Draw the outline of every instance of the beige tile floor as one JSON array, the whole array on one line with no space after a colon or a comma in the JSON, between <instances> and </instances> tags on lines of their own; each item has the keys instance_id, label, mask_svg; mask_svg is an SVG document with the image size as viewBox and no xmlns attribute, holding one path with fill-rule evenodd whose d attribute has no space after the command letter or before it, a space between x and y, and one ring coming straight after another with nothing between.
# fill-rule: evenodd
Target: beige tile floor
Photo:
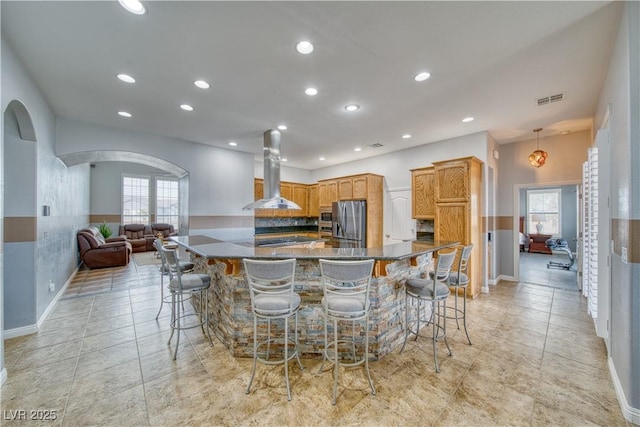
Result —
<instances>
[{"instance_id":1,"label":"beige tile floor","mask_svg":"<svg viewBox=\"0 0 640 427\"><path fill-rule=\"evenodd\" d=\"M441 373L434 372L431 344L427 339L409 342L403 354L396 352L370 365L378 395L372 396L361 368L342 371L337 406L331 406L332 374L328 370L318 375L318 360L303 360L303 372L291 362L292 402L287 402L281 367L259 366L250 396L244 393L251 371L251 359L233 359L218 340L212 348L197 329L183 334L177 361L172 361L172 346L167 346L169 310L164 309L158 322L155 318L159 302L159 274L156 266L131 264L126 267L79 272L38 333L5 341L5 356L8 378L1 390L2 425L80 425L133 426L158 425L283 425L306 426L339 425L430 425L625 426L607 369L605 347L601 339L596 337L582 297L576 292L503 281L467 305L472 346L467 345L464 333L448 325L452 357L440 345ZM56 421L30 422L7 420L17 410L55 411Z\"/></svg>"}]
</instances>

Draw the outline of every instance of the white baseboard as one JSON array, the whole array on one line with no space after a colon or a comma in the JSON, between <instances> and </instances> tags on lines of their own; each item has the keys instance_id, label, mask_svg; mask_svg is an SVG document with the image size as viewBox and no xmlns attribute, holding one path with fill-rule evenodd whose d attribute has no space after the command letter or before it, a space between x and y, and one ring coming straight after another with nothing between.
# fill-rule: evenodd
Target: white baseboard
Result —
<instances>
[{"instance_id":1,"label":"white baseboard","mask_svg":"<svg viewBox=\"0 0 640 427\"><path fill-rule=\"evenodd\" d=\"M629 405L623 390L616 371L612 358L608 357L608 365L609 369L612 379L614 387L623 416L625 420L636 425L640 425L640 408L634 408Z\"/></svg>"},{"instance_id":2,"label":"white baseboard","mask_svg":"<svg viewBox=\"0 0 640 427\"><path fill-rule=\"evenodd\" d=\"M0 373L0 385L4 384L7 378L7 371L4 367Z\"/></svg>"},{"instance_id":3,"label":"white baseboard","mask_svg":"<svg viewBox=\"0 0 640 427\"><path fill-rule=\"evenodd\" d=\"M2 332L2 339L8 339L31 334L38 332L43 323L51 312L60 298L64 293L79 270L79 265L73 272L67 281L47 307L38 320L36 324L29 325L17 328L6 330Z\"/></svg>"},{"instance_id":4,"label":"white baseboard","mask_svg":"<svg viewBox=\"0 0 640 427\"><path fill-rule=\"evenodd\" d=\"M64 293L75 276L79 270L79 266L77 266L63 286L58 292L40 317L37 322L37 328L39 329L55 306L57 302Z\"/></svg>"},{"instance_id":5,"label":"white baseboard","mask_svg":"<svg viewBox=\"0 0 640 427\"><path fill-rule=\"evenodd\" d=\"M6 330L3 331L2 336L3 339L9 339L21 336L32 334L38 332L38 324L33 324L17 328Z\"/></svg>"}]
</instances>

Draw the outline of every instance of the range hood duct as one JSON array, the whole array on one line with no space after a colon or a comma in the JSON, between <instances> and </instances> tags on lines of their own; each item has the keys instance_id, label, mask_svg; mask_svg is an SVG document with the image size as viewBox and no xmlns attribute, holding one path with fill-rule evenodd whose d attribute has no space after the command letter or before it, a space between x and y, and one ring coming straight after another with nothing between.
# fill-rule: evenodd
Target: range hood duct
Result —
<instances>
[{"instance_id":1,"label":"range hood duct","mask_svg":"<svg viewBox=\"0 0 640 427\"><path fill-rule=\"evenodd\" d=\"M243 207L243 210L264 209L301 209L299 205L280 196L280 165L281 161L280 150L280 141L281 135L278 130L271 129L264 132L263 136L264 140L264 145L263 149L264 157L264 198L258 200Z\"/></svg>"}]
</instances>

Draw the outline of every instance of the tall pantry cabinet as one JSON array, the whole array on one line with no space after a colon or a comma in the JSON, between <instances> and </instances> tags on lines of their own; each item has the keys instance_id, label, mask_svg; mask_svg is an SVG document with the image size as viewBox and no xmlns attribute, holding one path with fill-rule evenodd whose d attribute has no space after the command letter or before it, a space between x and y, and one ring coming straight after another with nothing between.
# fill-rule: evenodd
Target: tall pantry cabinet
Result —
<instances>
[{"instance_id":1,"label":"tall pantry cabinet","mask_svg":"<svg viewBox=\"0 0 640 427\"><path fill-rule=\"evenodd\" d=\"M462 246L473 244L474 246L469 263L469 272L471 281L467 289L467 296L472 297L476 296L481 292L482 280L482 254L483 250L482 231L482 199L481 195L482 185L482 162L474 157L468 157L438 162L434 162L435 212L434 219L435 239L442 241L459 241ZM457 268L459 254L453 267Z\"/></svg>"}]
</instances>

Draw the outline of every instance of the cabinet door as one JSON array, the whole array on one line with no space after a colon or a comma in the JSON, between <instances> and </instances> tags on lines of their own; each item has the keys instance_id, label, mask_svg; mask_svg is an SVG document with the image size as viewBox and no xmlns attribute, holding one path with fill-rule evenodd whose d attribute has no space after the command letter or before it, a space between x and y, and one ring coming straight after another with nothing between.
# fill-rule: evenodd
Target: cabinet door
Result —
<instances>
[{"instance_id":1,"label":"cabinet door","mask_svg":"<svg viewBox=\"0 0 640 427\"><path fill-rule=\"evenodd\" d=\"M353 199L353 183L352 178L343 178L338 181L338 196L339 200L349 200Z\"/></svg>"},{"instance_id":2,"label":"cabinet door","mask_svg":"<svg viewBox=\"0 0 640 427\"><path fill-rule=\"evenodd\" d=\"M469 200L469 166L468 162L462 161L454 161L456 162L437 164L435 167L436 193L436 202L460 202Z\"/></svg>"},{"instance_id":3,"label":"cabinet door","mask_svg":"<svg viewBox=\"0 0 640 427\"><path fill-rule=\"evenodd\" d=\"M291 211L291 216L298 217L304 217L308 215L308 190L306 185L298 184L292 184L292 199L290 199L301 207L300 211L295 210Z\"/></svg>"},{"instance_id":4,"label":"cabinet door","mask_svg":"<svg viewBox=\"0 0 640 427\"><path fill-rule=\"evenodd\" d=\"M257 179L257 177L254 181L254 199L257 200L264 198L264 183L262 179ZM275 215L275 209L255 209L254 214L255 217L271 217Z\"/></svg>"},{"instance_id":5,"label":"cabinet door","mask_svg":"<svg viewBox=\"0 0 640 427\"><path fill-rule=\"evenodd\" d=\"M414 170L412 172L412 217L418 219L433 219L435 211L435 199L434 176L434 168L424 168L426 169Z\"/></svg>"},{"instance_id":6,"label":"cabinet door","mask_svg":"<svg viewBox=\"0 0 640 427\"><path fill-rule=\"evenodd\" d=\"M436 207L434 227L435 229L435 239L442 241L457 241L462 245L468 245L470 242L469 231L470 227L469 208L469 203L437 203Z\"/></svg>"},{"instance_id":7,"label":"cabinet door","mask_svg":"<svg viewBox=\"0 0 640 427\"><path fill-rule=\"evenodd\" d=\"M308 217L319 217L319 184L308 185Z\"/></svg>"},{"instance_id":8,"label":"cabinet door","mask_svg":"<svg viewBox=\"0 0 640 427\"><path fill-rule=\"evenodd\" d=\"M352 179L353 184L352 189L353 187L353 199L367 199L368 193L367 176L357 176Z\"/></svg>"},{"instance_id":9,"label":"cabinet door","mask_svg":"<svg viewBox=\"0 0 640 427\"><path fill-rule=\"evenodd\" d=\"M331 206L333 202L338 200L338 188L337 181L324 181L319 184L319 206L325 207L327 206Z\"/></svg>"}]
</instances>

